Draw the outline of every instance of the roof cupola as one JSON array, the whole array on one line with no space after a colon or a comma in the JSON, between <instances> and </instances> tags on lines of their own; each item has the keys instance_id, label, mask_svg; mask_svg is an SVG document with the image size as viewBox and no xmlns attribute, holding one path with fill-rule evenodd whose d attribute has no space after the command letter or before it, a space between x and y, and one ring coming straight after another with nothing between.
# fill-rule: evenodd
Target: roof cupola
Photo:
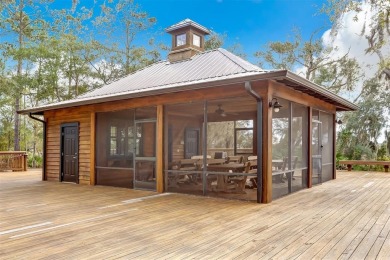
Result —
<instances>
[{"instance_id":1,"label":"roof cupola","mask_svg":"<svg viewBox=\"0 0 390 260\"><path fill-rule=\"evenodd\" d=\"M174 62L189 59L194 55L200 52L204 52L204 39L205 35L211 34L209 30L203 26L189 19L186 19L182 21L167 28L165 31L172 35L172 47L170 53L168 54L168 58L170 62Z\"/></svg>"}]
</instances>

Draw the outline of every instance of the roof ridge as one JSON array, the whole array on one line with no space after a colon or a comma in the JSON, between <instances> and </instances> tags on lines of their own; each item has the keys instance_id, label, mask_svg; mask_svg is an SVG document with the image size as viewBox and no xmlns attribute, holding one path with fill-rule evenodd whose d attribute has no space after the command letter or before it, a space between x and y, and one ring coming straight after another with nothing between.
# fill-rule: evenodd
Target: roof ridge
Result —
<instances>
[{"instance_id":1,"label":"roof ridge","mask_svg":"<svg viewBox=\"0 0 390 260\"><path fill-rule=\"evenodd\" d=\"M240 64L227 55L225 52L229 52L228 53L233 55L238 58L242 59L243 61L247 62L253 66L254 66L254 65L245 60L238 56L230 52L223 48L217 48L218 51L227 58L238 66L242 68L243 70L247 72L252 71L245 68Z\"/></svg>"},{"instance_id":2,"label":"roof ridge","mask_svg":"<svg viewBox=\"0 0 390 260\"><path fill-rule=\"evenodd\" d=\"M105 83L97 88L92 89L84 93L83 94L76 97L73 99L77 99L81 98L87 94L96 90L102 88L115 82L117 82L125 78L138 72L146 69L152 66L157 64L166 62L168 60L160 60L155 62L154 62L148 65L136 70L113 81L109 83Z\"/></svg>"},{"instance_id":3,"label":"roof ridge","mask_svg":"<svg viewBox=\"0 0 390 260\"><path fill-rule=\"evenodd\" d=\"M201 52L199 52L195 54L191 57L186 59L180 60L174 62L170 62L169 59L163 61L167 62L165 63L173 64L185 62L192 60L194 57L206 54L210 52L214 52L219 50L217 49L210 49L212 50L208 50ZM153 64L155 64L154 62Z\"/></svg>"}]
</instances>

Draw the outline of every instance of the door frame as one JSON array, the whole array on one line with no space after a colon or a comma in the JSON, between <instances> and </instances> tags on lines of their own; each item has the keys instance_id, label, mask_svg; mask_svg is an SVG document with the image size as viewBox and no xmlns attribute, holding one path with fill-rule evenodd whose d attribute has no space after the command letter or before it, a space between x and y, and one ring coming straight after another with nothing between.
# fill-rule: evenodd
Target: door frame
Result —
<instances>
[{"instance_id":1,"label":"door frame","mask_svg":"<svg viewBox=\"0 0 390 260\"><path fill-rule=\"evenodd\" d=\"M157 130L157 118L147 118L149 119L144 119L134 120L134 151L133 162L134 168L133 166L134 171L133 182L133 189L145 190L149 190L156 191L157 189L157 179L155 182L155 187L154 189L150 189L139 187L137 187L137 183L142 183L142 181L138 181L136 180L137 174L137 169L136 164L138 159L140 158L144 158L143 161L150 161L155 162L154 171L157 172L156 166L157 152L157 139L158 141L157 135L158 131ZM154 132L155 138L155 148L154 146L155 152L155 156L153 157L139 157L138 158L136 149L137 145L136 143L137 137L137 124L141 124L144 123L154 123L155 125L155 134Z\"/></svg>"},{"instance_id":2,"label":"door frame","mask_svg":"<svg viewBox=\"0 0 390 260\"><path fill-rule=\"evenodd\" d=\"M197 146L198 156L200 153L200 140L201 136L200 135L200 128L188 127L186 127L184 133L184 147L183 145L184 153L184 158L186 158L187 160L186 156L187 138L187 131L193 131L197 132ZM187 158L189 159L191 158Z\"/></svg>"},{"instance_id":3,"label":"door frame","mask_svg":"<svg viewBox=\"0 0 390 260\"><path fill-rule=\"evenodd\" d=\"M64 128L67 127L77 127L77 131L78 135L76 144L77 150L77 176L76 181L75 183L79 184L79 138L79 122L72 122L68 123L62 123L60 126L60 166L59 177L59 181L62 182L64 177L62 174L64 166L64 158L63 154L64 144Z\"/></svg>"},{"instance_id":4,"label":"door frame","mask_svg":"<svg viewBox=\"0 0 390 260\"><path fill-rule=\"evenodd\" d=\"M312 179L313 178L314 170L314 160L313 160L315 155L314 152L316 152L316 156L321 156L316 158L320 158L319 172L318 177L318 183L315 185L322 184L322 121L318 120L313 120L313 118L311 123L312 125L312 130L310 131L313 131L313 124L317 124L318 132L318 151L314 151L313 148L313 147L311 147L312 151L312 156L311 160L313 165L312 168L312 170L310 178ZM310 145L312 146L313 144L313 132L311 138L312 139ZM314 182L311 180L312 183Z\"/></svg>"}]
</instances>

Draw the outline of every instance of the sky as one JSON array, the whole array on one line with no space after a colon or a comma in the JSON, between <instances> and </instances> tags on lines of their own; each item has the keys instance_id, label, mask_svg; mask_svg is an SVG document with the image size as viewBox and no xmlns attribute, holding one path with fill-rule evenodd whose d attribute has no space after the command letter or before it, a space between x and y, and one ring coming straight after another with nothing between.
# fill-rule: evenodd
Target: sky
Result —
<instances>
[{"instance_id":1,"label":"sky","mask_svg":"<svg viewBox=\"0 0 390 260\"><path fill-rule=\"evenodd\" d=\"M352 102L360 92L364 79L373 77L377 70L379 60L376 55L366 55L365 50L368 46L366 39L360 35L364 24L364 20L372 15L369 4L364 4L362 12L358 14L351 12L342 17L340 30L336 38L330 37L331 24L327 16L319 12L321 8L328 0L191 0L139 0L141 9L157 19L156 25L138 39L139 43L143 45L152 34L158 40L170 47L171 41L170 35L164 32L164 29L178 22L188 18L220 34L226 34L227 38L223 47L228 48L236 43L240 44L247 60L258 66L258 60L254 55L255 51L263 50L266 44L273 41L284 41L292 39L294 27L300 30L303 40L309 40L313 33L315 39L321 38L324 45L337 47L337 51L332 54L335 58L340 57L348 53L350 58L356 58L361 66L365 71L365 75L358 84L355 91L346 91L340 94ZM305 77L305 67L296 67L293 72ZM390 40L387 45L385 53L390 53ZM353 21L356 14L359 21ZM166 58L167 53L163 53L162 58ZM269 67L262 67L266 69L274 69Z\"/></svg>"},{"instance_id":2,"label":"sky","mask_svg":"<svg viewBox=\"0 0 390 260\"><path fill-rule=\"evenodd\" d=\"M219 34L227 34L223 48L227 49L237 43L243 48L239 51L246 54L246 59L258 66L258 59L253 55L257 51L264 50L267 43L274 41L284 41L292 39L294 28L299 30L304 41L309 39L315 31L314 38L321 39L324 45L329 45L338 48L332 55L336 58L349 52L349 57L357 59L361 67L365 69L365 75L354 91L348 91L340 94L344 97L352 101L358 96L364 79L372 77L377 70L378 59L376 55L365 55L365 50L368 46L366 39L360 35L365 18L373 15L368 4L363 4L363 10L360 14L348 13L342 17L340 30L336 38L330 37L331 24L327 16L320 13L320 9L328 0L134 0L141 10L147 12L150 17L155 17L157 21L155 25L147 30L139 33L133 43L137 46L148 46L149 39L153 37L156 43L163 43L167 46L171 46L171 36L165 32L166 28L188 18ZM78 0L78 9L85 5L89 8L100 4L108 0ZM57 0L51 5L55 8L70 8L73 0ZM305 75L305 67L297 67L292 70L301 76ZM385 48L384 53L390 53L390 40ZM162 52L161 58L166 60L168 52ZM353 19L357 14L359 18L358 23ZM262 69L274 69L265 65ZM113 38L113 42L121 40Z\"/></svg>"},{"instance_id":3,"label":"sky","mask_svg":"<svg viewBox=\"0 0 390 260\"><path fill-rule=\"evenodd\" d=\"M163 42L170 46L170 36L163 33L165 28L182 20L188 18L202 25L211 30L221 34L226 33L227 37L224 47L227 48L235 43L239 43L242 47L249 61L256 63L256 59L252 55L257 51L262 49L269 41L285 40L292 35L292 30L294 27L299 28L303 35L304 39L308 39L313 31L318 30L319 32L316 36L321 37L323 32L330 27L327 17L318 13L318 9L327 1L321 0L208 0L142 0L138 2L142 9L157 19L157 24L151 29L155 32L161 32L161 36L157 37Z\"/></svg>"},{"instance_id":4,"label":"sky","mask_svg":"<svg viewBox=\"0 0 390 260\"><path fill-rule=\"evenodd\" d=\"M166 28L188 18L219 34L228 35L222 47L227 49L237 43L242 47L240 51L246 53L246 59L254 64L258 65L258 59L253 55L257 51L264 50L267 43L275 41L281 41L292 40L293 29L298 29L304 41L309 39L315 31L314 39L321 38L325 44L331 45L335 44L329 36L331 24L327 16L320 13L320 9L328 0L134 0L141 10L147 12L150 17L155 17L157 21L155 25L147 30L139 33L133 43L137 46L148 46L148 40L152 37L159 43L163 43L167 46L171 46L171 36L164 32ZM370 63L378 62L375 58L361 57L367 47L366 40L359 36L362 20L360 24L353 21L354 14L349 14L343 22L341 32L335 40L340 51L334 56L345 54L349 50L364 63L366 58L371 59ZM58 0L53 3L53 8L70 8L72 0ZM90 7L94 4L94 0L78 0L80 9L83 5ZM294 72L304 75L303 68L295 68ZM162 52L162 59L166 59L168 52ZM97 5L102 4L102 0L95 1ZM273 69L265 65L264 69Z\"/></svg>"}]
</instances>

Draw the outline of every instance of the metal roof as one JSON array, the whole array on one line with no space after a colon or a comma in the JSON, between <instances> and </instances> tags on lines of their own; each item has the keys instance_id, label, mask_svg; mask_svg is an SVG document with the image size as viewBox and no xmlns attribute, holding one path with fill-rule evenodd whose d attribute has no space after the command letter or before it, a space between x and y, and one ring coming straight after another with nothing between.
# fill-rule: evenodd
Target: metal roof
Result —
<instances>
[{"instance_id":1,"label":"metal roof","mask_svg":"<svg viewBox=\"0 0 390 260\"><path fill-rule=\"evenodd\" d=\"M164 61L153 64L110 84L80 96L77 98L80 99L136 91L141 91L152 88L162 86L166 86L179 83L210 79L222 77L230 75L240 74L244 74L248 72L263 72L261 69L223 49L218 49L201 53L192 57L191 59L172 63L168 61Z\"/></svg>"},{"instance_id":2,"label":"metal roof","mask_svg":"<svg viewBox=\"0 0 390 260\"><path fill-rule=\"evenodd\" d=\"M210 31L205 27L195 22L188 18L184 20L169 27L164 30L167 32L171 32L188 26L192 26L202 31L206 34L210 34Z\"/></svg>"},{"instance_id":3,"label":"metal roof","mask_svg":"<svg viewBox=\"0 0 390 260\"><path fill-rule=\"evenodd\" d=\"M158 62L135 72L117 81L82 95L74 99L27 109L18 112L23 114L34 113L40 113L47 110L85 105L118 100L184 91L192 89L208 88L212 87L257 80L275 80L281 82L294 89L324 100L336 106L338 111L356 110L358 107L346 100L336 95L322 87L299 76L286 70L276 71L265 71L258 67L223 49L218 49L197 54L190 59L172 63L165 61Z\"/></svg>"}]
</instances>

